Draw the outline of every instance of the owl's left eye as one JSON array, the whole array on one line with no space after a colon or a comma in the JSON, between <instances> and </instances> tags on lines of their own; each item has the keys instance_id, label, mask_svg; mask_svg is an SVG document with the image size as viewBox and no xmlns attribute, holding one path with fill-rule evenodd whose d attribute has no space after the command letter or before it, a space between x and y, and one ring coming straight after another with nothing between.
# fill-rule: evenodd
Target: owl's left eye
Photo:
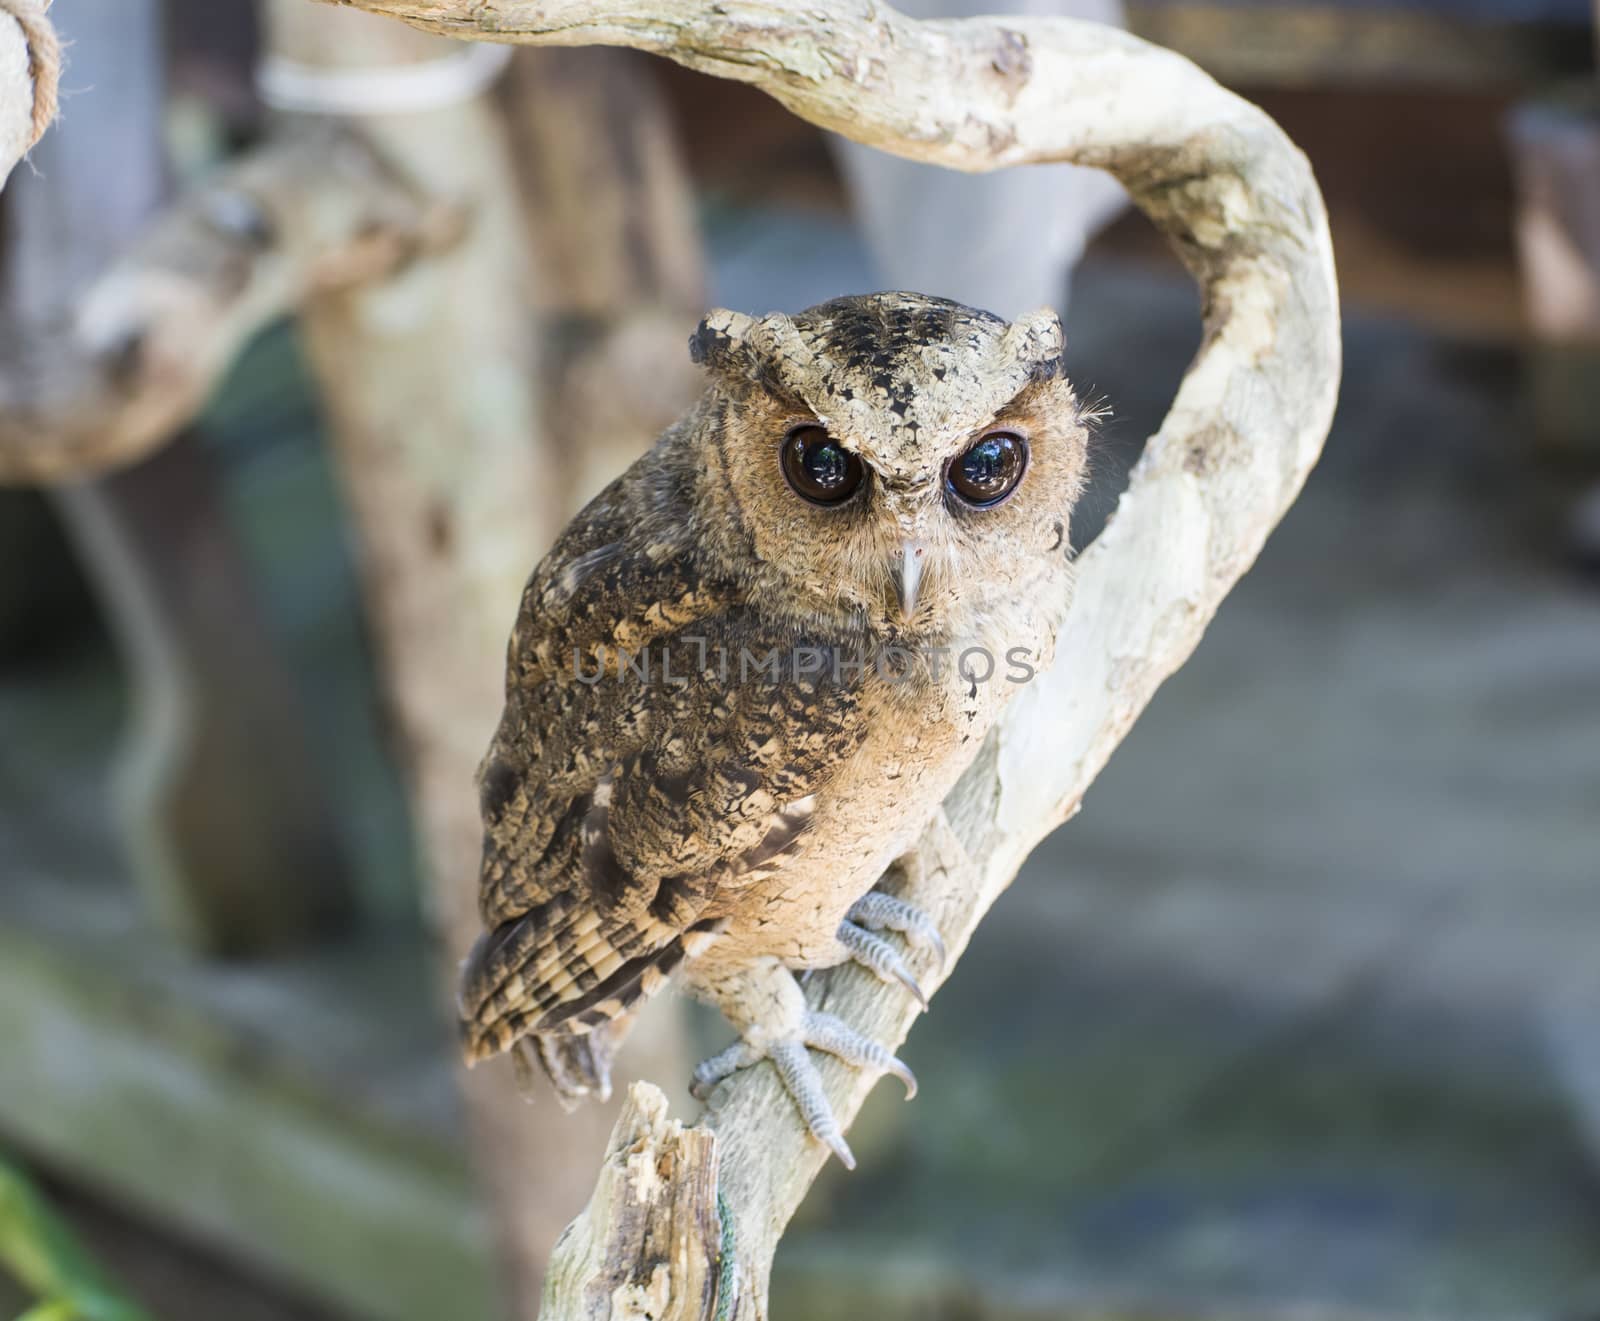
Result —
<instances>
[{"instance_id":1,"label":"owl's left eye","mask_svg":"<svg viewBox=\"0 0 1600 1321\"><path fill-rule=\"evenodd\" d=\"M841 504L852 496L862 483L863 467L859 457L844 448L820 426L801 426L786 435L781 451L781 463L786 479L796 492L812 503L828 506Z\"/></svg>"},{"instance_id":2,"label":"owl's left eye","mask_svg":"<svg viewBox=\"0 0 1600 1321\"><path fill-rule=\"evenodd\" d=\"M953 460L947 471L947 483L952 493L965 504L980 508L996 505L1009 496L1019 483L1027 465L1027 446L1022 437L1010 432L993 432L984 436Z\"/></svg>"}]
</instances>

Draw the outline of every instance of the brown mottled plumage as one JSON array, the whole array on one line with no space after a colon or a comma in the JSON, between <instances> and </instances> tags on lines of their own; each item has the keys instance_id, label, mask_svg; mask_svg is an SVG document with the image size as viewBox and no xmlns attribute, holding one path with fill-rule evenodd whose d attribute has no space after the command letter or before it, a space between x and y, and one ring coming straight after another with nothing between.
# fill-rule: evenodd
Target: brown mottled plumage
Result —
<instances>
[{"instance_id":1,"label":"brown mottled plumage","mask_svg":"<svg viewBox=\"0 0 1600 1321\"><path fill-rule=\"evenodd\" d=\"M873 929L938 941L925 918L868 891L923 830L1026 668L1046 661L1070 593L1068 522L1085 474L1086 424L1062 371L1060 322L1048 311L1010 325L988 314L911 293L838 299L792 317L712 313L690 342L711 377L703 400L576 518L529 580L509 647L505 712L479 775L485 834L480 901L487 931L464 971L461 998L466 1055L476 1061L526 1041L565 1097L608 1088L610 1056L638 1003L679 970L690 990L720 1005L745 1040L699 1077L707 1085L738 1065L770 1055L816 1134L849 1159L824 1102L819 1112L805 1046L901 1069L878 1047L807 1011L790 971L856 959L911 984L897 953ZM1026 454L1014 491L984 508L963 497L975 478L1016 480L1015 455ZM836 504L821 506L800 493L810 479L860 484Z\"/></svg>"}]
</instances>

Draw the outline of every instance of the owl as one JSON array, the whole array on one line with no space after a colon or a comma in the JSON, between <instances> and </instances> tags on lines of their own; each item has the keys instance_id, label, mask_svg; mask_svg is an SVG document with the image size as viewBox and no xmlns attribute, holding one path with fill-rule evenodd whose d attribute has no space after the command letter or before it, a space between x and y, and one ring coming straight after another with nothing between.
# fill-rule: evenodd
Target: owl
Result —
<instances>
[{"instance_id":1,"label":"owl","mask_svg":"<svg viewBox=\"0 0 1600 1321\"><path fill-rule=\"evenodd\" d=\"M891 867L911 865L911 849L1021 683L1047 663L1071 593L1070 517L1084 482L1090 418L1063 374L1061 323L1047 310L1013 323L949 301L907 293L881 293L826 302L797 315L711 312L689 341L708 378L702 399L574 520L528 581L508 648L505 709L478 776L484 835L479 904L486 929L463 968L459 1003L468 1062L507 1052L545 1071L563 1099L608 1094L611 1060L641 1003L673 981L722 1010L740 1040L695 1071L699 1095L737 1069L770 1059L813 1135L854 1167L809 1050L894 1072L914 1092L912 1075L884 1046L808 1006L796 974L853 960L927 1004L893 936L942 951L938 930L922 912L874 887Z\"/></svg>"}]
</instances>

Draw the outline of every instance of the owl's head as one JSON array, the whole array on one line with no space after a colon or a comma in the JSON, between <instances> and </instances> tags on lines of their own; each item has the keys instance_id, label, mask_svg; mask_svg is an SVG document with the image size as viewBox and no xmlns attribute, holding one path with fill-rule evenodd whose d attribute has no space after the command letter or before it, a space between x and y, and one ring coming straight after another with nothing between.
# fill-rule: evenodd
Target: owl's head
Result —
<instances>
[{"instance_id":1,"label":"owl's head","mask_svg":"<svg viewBox=\"0 0 1600 1321\"><path fill-rule=\"evenodd\" d=\"M908 636L958 632L1034 588L1066 562L1069 518L1084 483L1088 434L1083 411L1062 372L1063 337L1058 316L1045 310L1013 323L949 301L908 293L881 293L837 299L793 316L712 312L696 330L690 350L710 371L714 443L707 464L705 495L723 505L753 555L752 586L789 611L832 622L856 621L876 631Z\"/></svg>"}]
</instances>

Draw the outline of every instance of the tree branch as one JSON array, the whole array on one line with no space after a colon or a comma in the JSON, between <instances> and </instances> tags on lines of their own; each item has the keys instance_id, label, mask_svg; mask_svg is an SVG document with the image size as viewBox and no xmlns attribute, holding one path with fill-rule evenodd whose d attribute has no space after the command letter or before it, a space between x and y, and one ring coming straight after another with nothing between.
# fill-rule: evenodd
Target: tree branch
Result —
<instances>
[{"instance_id":1,"label":"tree branch","mask_svg":"<svg viewBox=\"0 0 1600 1321\"><path fill-rule=\"evenodd\" d=\"M924 874L908 894L938 920L955 955L1039 838L1075 812L1087 788L1164 678L1187 659L1215 611L1299 491L1331 423L1341 361L1335 281L1324 207L1306 161L1270 119L1179 57L1112 30L1060 18L915 22L874 3L814 0L792 9L769 0L714 7L695 0L327 0L391 16L442 35L551 45L616 44L659 53L695 69L757 85L807 120L903 156L971 171L1062 159L1109 169L1172 240L1204 291L1205 337L1164 425L1150 443L1107 530L1082 558L1076 599L1052 671L1022 690L920 844ZM716 1137L718 1206L706 1178L674 1180L670 1161L656 1180L604 1178L589 1208L558 1247L544 1312L551 1319L645 1314L660 1319L710 1314L691 1262L648 1251L664 1224L702 1224L718 1213L724 1242L717 1315L765 1316L768 1273L778 1239L826 1156L806 1135L771 1069L750 1069L722 1086L704 1123ZM915 1008L861 971L847 967L810 979L810 998L882 1041L903 1040ZM642 1171L665 1141L657 1097L637 1092L612 1145ZM848 1125L876 1078L825 1058L819 1061L837 1116Z\"/></svg>"},{"instance_id":2,"label":"tree branch","mask_svg":"<svg viewBox=\"0 0 1600 1321\"><path fill-rule=\"evenodd\" d=\"M197 412L239 351L255 333L320 291L377 278L419 253L454 241L464 225L460 212L427 200L356 135L332 125L287 132L226 169L216 180L185 196L89 289L68 322L44 334L0 336L0 484L51 482L79 478L135 461L170 438Z\"/></svg>"}]
</instances>

